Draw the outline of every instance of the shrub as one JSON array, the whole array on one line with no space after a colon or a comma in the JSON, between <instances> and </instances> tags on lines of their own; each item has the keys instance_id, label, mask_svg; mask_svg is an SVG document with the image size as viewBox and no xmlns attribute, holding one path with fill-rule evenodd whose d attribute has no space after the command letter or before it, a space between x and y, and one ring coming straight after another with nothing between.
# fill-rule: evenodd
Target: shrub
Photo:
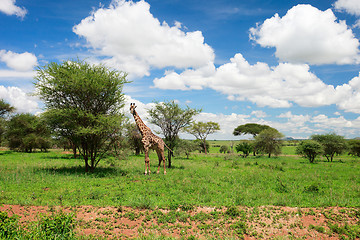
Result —
<instances>
[{"instance_id":1,"label":"shrub","mask_svg":"<svg viewBox=\"0 0 360 240\"><path fill-rule=\"evenodd\" d=\"M353 140L349 140L348 143L349 153L347 154L354 156L360 157L360 140L356 139L351 139Z\"/></svg>"},{"instance_id":2,"label":"shrub","mask_svg":"<svg viewBox=\"0 0 360 240\"><path fill-rule=\"evenodd\" d=\"M296 149L296 154L301 155L306 158L309 159L310 163L312 163L316 160L314 159L323 152L322 146L319 142L312 140L306 140L301 142L300 143Z\"/></svg>"},{"instance_id":3,"label":"shrub","mask_svg":"<svg viewBox=\"0 0 360 240\"><path fill-rule=\"evenodd\" d=\"M202 141L198 139L194 140L194 141L196 144L198 148L200 153L205 153L205 150L204 145ZM208 141L206 141L206 147L208 153L209 151L211 146L210 145Z\"/></svg>"},{"instance_id":4,"label":"shrub","mask_svg":"<svg viewBox=\"0 0 360 240\"><path fill-rule=\"evenodd\" d=\"M243 152L245 158L246 157L250 154L250 152L254 151L253 150L253 146L248 142L243 142L239 144L238 143L235 148L237 152Z\"/></svg>"},{"instance_id":5,"label":"shrub","mask_svg":"<svg viewBox=\"0 0 360 240\"><path fill-rule=\"evenodd\" d=\"M230 153L229 147L225 145L223 145L221 146L219 151L221 152L219 153L225 153L223 154L227 153Z\"/></svg>"},{"instance_id":6,"label":"shrub","mask_svg":"<svg viewBox=\"0 0 360 240\"><path fill-rule=\"evenodd\" d=\"M318 193L320 189L320 187L318 183L314 183L310 185L305 187L304 190L304 192L311 193Z\"/></svg>"},{"instance_id":7,"label":"shrub","mask_svg":"<svg viewBox=\"0 0 360 240\"><path fill-rule=\"evenodd\" d=\"M277 155L281 154L281 148L282 144L281 143L281 139L284 135L277 130L273 128L262 130L255 138L254 148L258 151L265 153L267 153L269 158L270 158L272 154Z\"/></svg>"},{"instance_id":8,"label":"shrub","mask_svg":"<svg viewBox=\"0 0 360 240\"><path fill-rule=\"evenodd\" d=\"M7 130L7 138L10 149L14 150L18 150L26 152L31 152L35 149L47 150L51 146L50 141L50 131L47 126L41 118L31 114L27 113L28 114L19 114L15 115L9 120Z\"/></svg>"},{"instance_id":9,"label":"shrub","mask_svg":"<svg viewBox=\"0 0 360 240\"><path fill-rule=\"evenodd\" d=\"M323 153L327 160L332 162L335 154L342 154L346 149L346 144L345 140L343 136L336 135L335 133L330 133L332 134L316 135L311 136L311 139L316 141L320 143L323 147Z\"/></svg>"}]
</instances>

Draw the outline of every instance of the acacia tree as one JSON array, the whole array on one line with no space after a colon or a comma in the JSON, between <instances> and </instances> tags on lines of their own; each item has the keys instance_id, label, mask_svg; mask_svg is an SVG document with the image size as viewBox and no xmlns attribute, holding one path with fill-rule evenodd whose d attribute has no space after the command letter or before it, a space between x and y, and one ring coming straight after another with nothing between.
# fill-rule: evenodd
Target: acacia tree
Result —
<instances>
[{"instance_id":1,"label":"acacia tree","mask_svg":"<svg viewBox=\"0 0 360 240\"><path fill-rule=\"evenodd\" d=\"M178 154L180 154L184 153L186 156L188 160L190 158L188 157L192 154L190 153L199 149L199 146L195 141L189 140L178 139L178 144L176 149Z\"/></svg>"},{"instance_id":2,"label":"acacia tree","mask_svg":"<svg viewBox=\"0 0 360 240\"><path fill-rule=\"evenodd\" d=\"M254 123L248 123L244 125L240 125L234 129L233 134L234 136L245 135L245 134L249 134L253 135L254 138L261 132L266 129L270 128L272 128L267 125L263 125Z\"/></svg>"},{"instance_id":3,"label":"acacia tree","mask_svg":"<svg viewBox=\"0 0 360 240\"><path fill-rule=\"evenodd\" d=\"M347 154L355 156L360 157L360 140L358 139L353 139L348 141L348 145L349 153Z\"/></svg>"},{"instance_id":4,"label":"acacia tree","mask_svg":"<svg viewBox=\"0 0 360 240\"><path fill-rule=\"evenodd\" d=\"M251 134L253 136L254 140L258 134L264 130L267 129L271 128L271 127L267 125L263 125L254 123L248 123L244 125L240 125L234 129L233 134L234 136L238 136L247 134ZM257 149L256 146L257 145L254 145L253 150L253 154L255 157Z\"/></svg>"},{"instance_id":5,"label":"acacia tree","mask_svg":"<svg viewBox=\"0 0 360 240\"><path fill-rule=\"evenodd\" d=\"M311 139L316 141L323 145L323 153L327 160L332 162L335 154L342 154L345 150L347 146L346 147L346 142L343 136L338 135L334 133L330 133L328 134L317 135L313 135L312 134Z\"/></svg>"},{"instance_id":6,"label":"acacia tree","mask_svg":"<svg viewBox=\"0 0 360 240\"><path fill-rule=\"evenodd\" d=\"M296 154L300 155L308 159L310 163L314 163L316 157L322 153L323 153L323 149L321 144L319 142L312 140L304 140L303 142L302 140L296 148Z\"/></svg>"},{"instance_id":7,"label":"acacia tree","mask_svg":"<svg viewBox=\"0 0 360 240\"><path fill-rule=\"evenodd\" d=\"M3 99L0 99L0 117L4 117L5 115L14 111L16 109L13 107Z\"/></svg>"},{"instance_id":8,"label":"acacia tree","mask_svg":"<svg viewBox=\"0 0 360 240\"><path fill-rule=\"evenodd\" d=\"M130 123L126 125L127 130L126 135L128 143L131 149L132 149L135 151L135 155L138 155L141 154L139 153L144 151L144 147L142 141L142 137L140 132L136 124L130 124Z\"/></svg>"},{"instance_id":9,"label":"acacia tree","mask_svg":"<svg viewBox=\"0 0 360 240\"><path fill-rule=\"evenodd\" d=\"M109 69L102 65L91 65L83 61L78 60L76 61L65 61L60 64L53 62L43 67L38 69L36 79L35 86L38 94L45 104L46 110L45 115L52 128L55 133L68 139L77 147L81 156L83 157L85 165L85 171L91 171L96 168L99 162L110 149L116 140L120 132L124 118L124 114L119 111L124 106L124 94L122 93L123 85L127 82L125 73Z\"/></svg>"},{"instance_id":10,"label":"acacia tree","mask_svg":"<svg viewBox=\"0 0 360 240\"><path fill-rule=\"evenodd\" d=\"M284 135L277 130L273 128L269 128L260 132L255 138L255 144L256 149L260 151L268 154L269 158L270 158L272 154L273 154L277 155L281 153L281 139Z\"/></svg>"},{"instance_id":11,"label":"acacia tree","mask_svg":"<svg viewBox=\"0 0 360 240\"><path fill-rule=\"evenodd\" d=\"M2 99L0 99L0 147L2 142L2 141L4 133L5 133L5 127L6 123L5 116L10 113L14 111L16 109Z\"/></svg>"},{"instance_id":12,"label":"acacia tree","mask_svg":"<svg viewBox=\"0 0 360 240\"><path fill-rule=\"evenodd\" d=\"M8 122L7 131L6 135L10 149L23 151L31 153L35 149L47 150L50 146L50 131L47 126L41 118L36 116L29 113L24 114L18 114L13 116Z\"/></svg>"},{"instance_id":13,"label":"acacia tree","mask_svg":"<svg viewBox=\"0 0 360 240\"><path fill-rule=\"evenodd\" d=\"M219 130L220 130L220 127L218 123L209 121L211 122L203 122L191 123L190 126L184 128L185 131L195 136L196 138L197 139L202 141L204 146L205 154L207 154L206 141L207 136L210 134L214 133Z\"/></svg>"},{"instance_id":14,"label":"acacia tree","mask_svg":"<svg viewBox=\"0 0 360 240\"><path fill-rule=\"evenodd\" d=\"M202 110L193 109L187 106L184 110L174 101L170 101L168 102L162 102L164 103L155 102L155 106L151 109L148 110L149 117L149 121L153 124L159 126L165 138L166 143L170 149L174 150L177 144L178 135L180 131L185 127L189 126L192 121L193 116L194 116ZM168 167L171 168L171 157L174 152L168 151Z\"/></svg>"}]
</instances>

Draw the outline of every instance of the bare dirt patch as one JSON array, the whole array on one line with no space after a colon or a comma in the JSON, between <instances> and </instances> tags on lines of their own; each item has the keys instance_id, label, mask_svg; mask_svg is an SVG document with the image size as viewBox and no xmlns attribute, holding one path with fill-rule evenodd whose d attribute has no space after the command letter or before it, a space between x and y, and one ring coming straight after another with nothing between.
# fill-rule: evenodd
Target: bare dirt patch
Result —
<instances>
[{"instance_id":1,"label":"bare dirt patch","mask_svg":"<svg viewBox=\"0 0 360 240\"><path fill-rule=\"evenodd\" d=\"M61 211L74 214L76 221L76 231L77 235L98 236L109 238L135 238L143 236L165 236L188 239L190 237L197 239L222 238L258 239L289 238L316 239L338 239L345 237L356 239L360 239L360 209L335 207L323 208L305 208L269 206L259 207L242 207L224 208L200 207L185 211L180 208L175 210L163 209L135 209L128 207L96 207L90 206L70 207L54 206L56 207L38 206L0 205L0 211L4 211L10 215L17 214L20 218L20 223L25 225L38 219L38 215L52 213Z\"/></svg>"}]
</instances>

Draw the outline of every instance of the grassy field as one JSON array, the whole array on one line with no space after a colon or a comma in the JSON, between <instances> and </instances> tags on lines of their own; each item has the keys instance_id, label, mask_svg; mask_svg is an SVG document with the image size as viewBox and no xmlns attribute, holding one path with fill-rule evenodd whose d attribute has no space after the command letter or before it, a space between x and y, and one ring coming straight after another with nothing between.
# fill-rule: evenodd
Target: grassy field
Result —
<instances>
[{"instance_id":1,"label":"grassy field","mask_svg":"<svg viewBox=\"0 0 360 240\"><path fill-rule=\"evenodd\" d=\"M58 205L69 206L80 206L84 205L101 206L127 206L146 209L153 209L157 207L174 209L180 206L184 207L203 206L215 207L232 206L246 206L251 207L272 205L276 206L313 207L335 206L360 207L360 159L346 156L337 156L331 164L323 159L314 164L310 164L307 160L293 155L294 147L286 147L284 151L286 155L273 158L261 157L242 158L236 154L193 154L190 159L180 158L173 158L173 168L167 170L167 175L156 174L157 164L155 155L151 155L151 167L154 174L144 177L144 156L131 156L125 160L119 160L112 158L103 160L94 173L85 173L82 161L60 151L53 151L46 153L34 153L30 154L7 151L0 151L0 204L41 205L54 206Z\"/></svg>"}]
</instances>

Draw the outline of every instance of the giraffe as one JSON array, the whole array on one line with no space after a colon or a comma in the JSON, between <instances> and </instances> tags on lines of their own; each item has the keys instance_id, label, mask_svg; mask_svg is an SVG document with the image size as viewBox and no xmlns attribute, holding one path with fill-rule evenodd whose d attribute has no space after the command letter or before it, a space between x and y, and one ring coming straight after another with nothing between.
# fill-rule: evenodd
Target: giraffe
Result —
<instances>
[{"instance_id":1,"label":"giraffe","mask_svg":"<svg viewBox=\"0 0 360 240\"><path fill-rule=\"evenodd\" d=\"M151 129L144 124L144 123L138 114L135 109L136 108L135 103L131 103L130 106L130 111L133 116L139 130L142 136L142 140L141 140L144 146L145 158L145 175L150 174L151 173L150 168L149 149L153 149L156 150L158 156L159 162L157 173L159 173L160 169L161 162L163 161L164 167L164 175L166 175L165 161L164 152L164 145L170 152L171 150L164 142L161 138L152 133Z\"/></svg>"}]
</instances>

